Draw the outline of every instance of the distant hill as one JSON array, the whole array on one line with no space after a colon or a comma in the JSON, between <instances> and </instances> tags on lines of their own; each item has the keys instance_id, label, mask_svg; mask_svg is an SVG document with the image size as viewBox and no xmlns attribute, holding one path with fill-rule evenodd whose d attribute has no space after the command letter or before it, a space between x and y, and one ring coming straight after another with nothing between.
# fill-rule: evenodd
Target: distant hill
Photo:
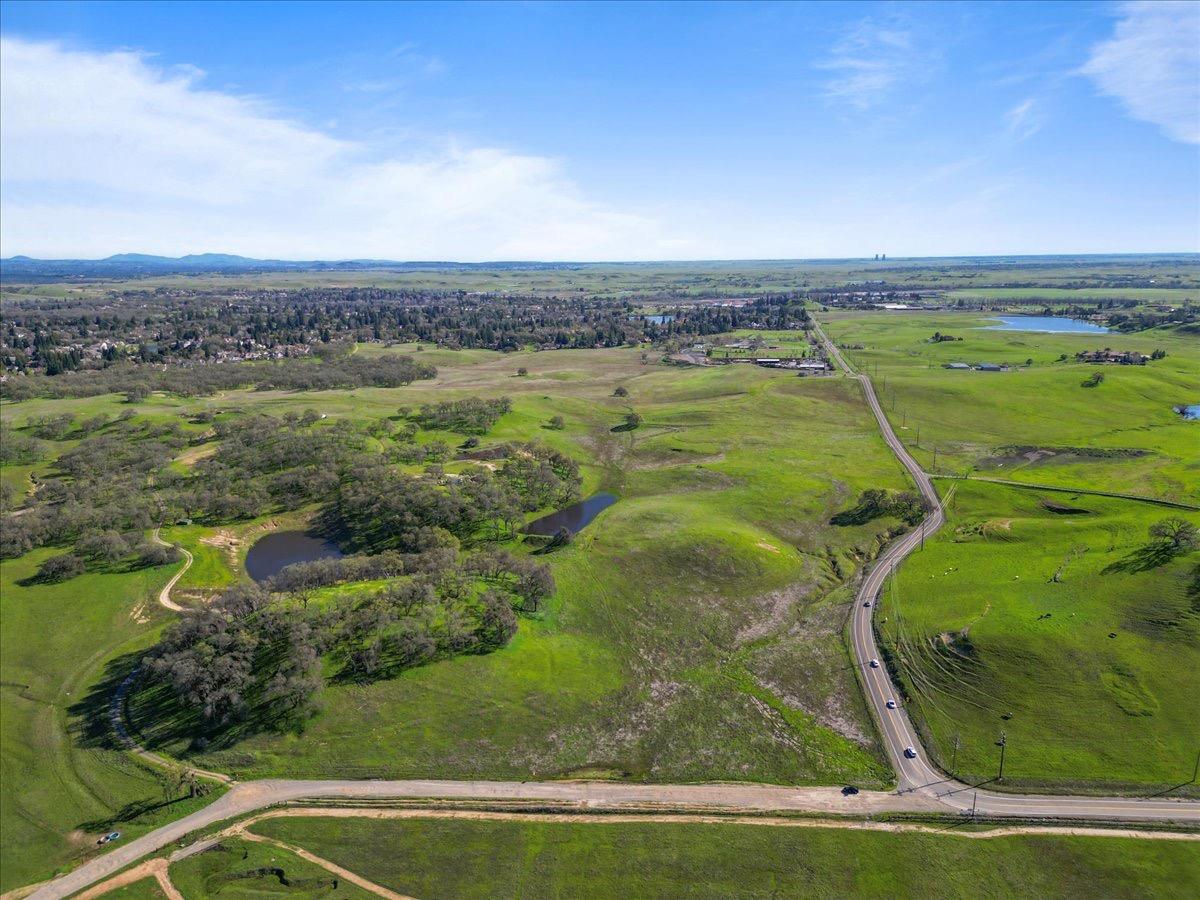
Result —
<instances>
[{"instance_id":1,"label":"distant hill","mask_svg":"<svg viewBox=\"0 0 1200 900\"><path fill-rule=\"evenodd\" d=\"M338 270L407 267L415 264L377 260L309 261L294 261L270 259L257 259L231 254L209 253L173 257L136 253L123 253L96 260L72 259L35 259L25 256L16 256L0 260L0 276L10 279L35 279L86 277L133 277L149 275Z\"/></svg>"},{"instance_id":2,"label":"distant hill","mask_svg":"<svg viewBox=\"0 0 1200 900\"><path fill-rule=\"evenodd\" d=\"M232 254L206 253L172 257L135 253L123 253L96 260L72 259L37 259L21 255L0 259L0 278L18 281L39 281L93 277L125 278L156 275L183 274L221 274L298 271L350 271L376 269L400 270L547 269L575 268L585 264L562 262L511 261L507 262L469 263L446 261L402 261L371 259L329 260L296 260L256 259Z\"/></svg>"},{"instance_id":3,"label":"distant hill","mask_svg":"<svg viewBox=\"0 0 1200 900\"><path fill-rule=\"evenodd\" d=\"M30 282L53 281L76 278L130 278L176 274L222 274L276 272L386 270L398 271L541 270L580 270L603 268L685 267L691 269L754 268L771 269L804 266L851 266L884 272L919 267L956 266L994 268L1038 268L1127 264L1152 265L1200 265L1200 254L1191 253L957 257L895 258L886 260L856 259L782 259L631 262L509 261L470 263L447 261L403 261L376 259L304 260L257 259L232 254L206 253L173 257L136 253L121 253L101 259L37 259L22 255L0 259L0 278L11 281Z\"/></svg>"}]
</instances>

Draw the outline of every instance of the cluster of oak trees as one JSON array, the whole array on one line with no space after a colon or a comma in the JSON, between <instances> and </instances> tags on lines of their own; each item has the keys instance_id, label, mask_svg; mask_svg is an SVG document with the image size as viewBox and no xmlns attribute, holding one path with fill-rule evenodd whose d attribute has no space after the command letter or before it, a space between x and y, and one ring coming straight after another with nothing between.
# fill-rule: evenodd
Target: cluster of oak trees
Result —
<instances>
[{"instance_id":1,"label":"cluster of oak trees","mask_svg":"<svg viewBox=\"0 0 1200 900\"><path fill-rule=\"evenodd\" d=\"M129 403L142 403L153 391L164 391L187 397L211 395L218 392L250 387L260 390L331 390L364 387L399 387L436 376L436 367L418 362L411 356L392 354L369 357L350 355L348 346L339 346L316 356L265 361L200 363L157 366L123 362L99 369L70 371L54 376L32 374L7 378L0 388L0 397L15 402L38 397L50 398L85 397L111 393L124 394Z\"/></svg>"},{"instance_id":2,"label":"cluster of oak trees","mask_svg":"<svg viewBox=\"0 0 1200 900\"><path fill-rule=\"evenodd\" d=\"M488 485L500 492L512 490L517 505L537 502L484 470L468 478L439 485L437 479L378 469L366 481L348 480L328 517L346 541L377 552L288 566L263 586L238 586L199 614L186 616L167 633L145 663L148 676L166 685L205 735L227 728L297 728L316 710L325 668L337 679L363 682L392 677L405 669L447 656L489 652L507 644L517 629L517 612L535 613L555 588L549 567L504 549L487 540ZM314 592L334 585L383 580L384 586L344 592L331 602L312 603ZM559 482L558 490L570 495L578 491L578 476L573 483ZM470 541L470 552L456 534Z\"/></svg>"}]
</instances>

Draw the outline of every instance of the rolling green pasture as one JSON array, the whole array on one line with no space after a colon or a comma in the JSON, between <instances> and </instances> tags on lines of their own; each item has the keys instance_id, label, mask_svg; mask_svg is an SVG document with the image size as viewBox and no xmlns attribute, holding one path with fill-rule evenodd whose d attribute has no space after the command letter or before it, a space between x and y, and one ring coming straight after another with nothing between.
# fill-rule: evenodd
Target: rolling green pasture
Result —
<instances>
[{"instance_id":1,"label":"rolling green pasture","mask_svg":"<svg viewBox=\"0 0 1200 900\"><path fill-rule=\"evenodd\" d=\"M408 388L305 393L233 391L200 399L158 394L132 407L139 416L168 421L209 409L220 415L306 410L362 421L395 415L398 406L456 397L510 395L514 406L484 441L542 439L581 461L586 493L608 489L622 497L568 547L547 557L560 588L540 615L524 619L512 645L497 653L446 660L373 685L328 687L323 710L302 735L262 735L187 758L243 777L321 775L553 777L577 772L661 781L726 779L884 784L888 779L840 637L849 579L890 522L837 530L823 523L866 487L902 487L903 477L866 413L856 386L836 379L806 380L753 367L682 369L642 363L639 350L523 354L438 353L439 379ZM122 673L170 618L153 600L175 567L130 574L88 574L59 585L21 586L51 548L3 563L5 831L4 888L30 881L71 860L93 838L74 834L81 824L111 818L121 807L162 794L159 780L67 713L75 702L103 732L103 705ZM162 531L196 555L192 569L177 586L180 600L199 598L240 578L245 549L265 527L294 525L291 518L269 517L226 527L177 526ZM111 396L5 404L0 412L6 430L43 415L114 416L132 405ZM637 431L613 432L631 408L646 418ZM34 470L48 472L70 441L57 442ZM211 541L220 531L239 540L231 552ZM188 757L185 745L165 739L162 749ZM543 427L553 414L567 420L561 432ZM423 435L458 443L462 435ZM620 384L631 396L611 397Z\"/></svg>"},{"instance_id":2,"label":"rolling green pasture","mask_svg":"<svg viewBox=\"0 0 1200 900\"><path fill-rule=\"evenodd\" d=\"M402 894L425 897L878 897L1083 897L1192 897L1200 888L1200 856L1194 843L1102 837L1032 835L974 838L959 835L737 824L624 823L418 819L294 818L274 818L254 824L252 830L299 846Z\"/></svg>"},{"instance_id":3,"label":"rolling green pasture","mask_svg":"<svg viewBox=\"0 0 1200 900\"><path fill-rule=\"evenodd\" d=\"M853 573L888 522L837 530L823 523L867 486L902 487L902 473L881 442L853 384L809 380L750 367L683 369L644 364L635 349L509 355L468 353L459 366L440 362L438 380L403 389L293 394L262 391L189 403L277 412L307 409L360 419L394 414L397 406L453 397L510 395L515 406L484 441L541 439L581 460L586 492L612 490L622 498L568 547L547 557L559 585L558 593L537 618L525 618L512 645L496 653L441 661L378 684L327 687L322 712L301 736L258 735L187 758L243 777L320 775L550 777L585 771L646 780L887 781L839 636L844 609L833 592ZM132 711L146 738L171 753L188 754L185 744L157 732L136 700ZM629 408L645 416L637 431L613 432ZM195 551L202 534L172 529L167 534ZM567 420L562 432L542 427L555 414ZM627 399L611 397L617 384L630 390Z\"/></svg>"},{"instance_id":4,"label":"rolling green pasture","mask_svg":"<svg viewBox=\"0 0 1200 900\"><path fill-rule=\"evenodd\" d=\"M1200 402L1200 342L1193 336L1160 329L1134 334L1076 335L987 330L987 317L965 313L829 314L826 331L838 344L861 344L864 348L845 351L855 366L874 377L876 389L899 435L926 470L957 475L969 470L981 475L1036 483L1134 493L1200 504L1200 423L1185 420L1172 410L1176 404ZM1075 362L1075 352L1100 347L1134 350L1148 354L1161 347L1169 356L1142 366L1095 366ZM1022 368L1007 372L952 371L941 366L958 361L1018 363ZM1056 453L1034 460L1006 448L1048 448ZM934 331L965 338L960 342L927 343ZM1095 371L1104 372L1104 383L1090 389L1080 385ZM1116 454L1137 451L1142 456L1071 453L1072 448Z\"/></svg>"},{"instance_id":5,"label":"rolling green pasture","mask_svg":"<svg viewBox=\"0 0 1200 900\"><path fill-rule=\"evenodd\" d=\"M1174 512L1148 504L1082 495L1052 494L974 482L954 482L945 528L907 561L885 589L877 615L884 647L898 665L910 708L936 761L970 783L996 776L1001 732L1007 733L1004 787L1154 791L1189 781L1200 744L1200 705L1195 701L1200 675L1200 599L1187 593L1200 561L1200 551L1171 556L1150 544L1148 526ZM1187 516L1200 525L1200 513Z\"/></svg>"},{"instance_id":6,"label":"rolling green pasture","mask_svg":"<svg viewBox=\"0 0 1200 900\"><path fill-rule=\"evenodd\" d=\"M0 670L3 679L0 688L0 843L3 847L0 888L5 890L42 878L94 851L96 837L113 827L134 836L190 809L189 800L163 807L163 785L155 773L126 753L111 749L111 742L96 732L96 722L103 723L103 699L97 696L97 684L111 689L120 672L110 671L110 663L146 646L167 617L152 599L174 566L120 574L88 573L61 584L20 585L53 550L42 549L0 565Z\"/></svg>"}]
</instances>

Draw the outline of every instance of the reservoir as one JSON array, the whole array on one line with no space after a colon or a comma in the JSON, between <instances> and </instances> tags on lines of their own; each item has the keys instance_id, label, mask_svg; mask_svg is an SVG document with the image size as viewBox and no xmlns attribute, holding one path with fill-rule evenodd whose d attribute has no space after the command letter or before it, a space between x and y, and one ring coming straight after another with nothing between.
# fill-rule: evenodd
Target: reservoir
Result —
<instances>
[{"instance_id":1,"label":"reservoir","mask_svg":"<svg viewBox=\"0 0 1200 900\"><path fill-rule=\"evenodd\" d=\"M1027 331L1031 332L1099 334L1108 333L1109 328L1086 321L1064 317L1046 316L1004 316L998 317L1001 324L997 325L985 326L986 330Z\"/></svg>"},{"instance_id":2,"label":"reservoir","mask_svg":"<svg viewBox=\"0 0 1200 900\"><path fill-rule=\"evenodd\" d=\"M618 498L613 494L600 492L580 502L533 521L522 529L524 533L541 536L552 536L565 526L573 535L586 526L603 510L615 503Z\"/></svg>"},{"instance_id":3,"label":"reservoir","mask_svg":"<svg viewBox=\"0 0 1200 900\"><path fill-rule=\"evenodd\" d=\"M326 558L338 558L343 555L337 545L321 537L315 537L303 531L278 531L266 535L253 544L246 557L246 571L255 582L261 583L277 574L288 565Z\"/></svg>"}]
</instances>

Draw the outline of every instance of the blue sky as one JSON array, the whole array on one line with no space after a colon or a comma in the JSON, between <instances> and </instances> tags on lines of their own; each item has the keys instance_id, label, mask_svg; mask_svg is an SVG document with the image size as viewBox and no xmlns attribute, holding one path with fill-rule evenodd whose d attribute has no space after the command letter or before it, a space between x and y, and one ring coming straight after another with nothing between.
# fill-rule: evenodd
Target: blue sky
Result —
<instances>
[{"instance_id":1,"label":"blue sky","mask_svg":"<svg viewBox=\"0 0 1200 900\"><path fill-rule=\"evenodd\" d=\"M230 252L287 258L508 259L678 259L1199 250L1200 246L1200 3L464 4L2 3L0 7L0 253L97 257L115 252Z\"/></svg>"}]
</instances>

